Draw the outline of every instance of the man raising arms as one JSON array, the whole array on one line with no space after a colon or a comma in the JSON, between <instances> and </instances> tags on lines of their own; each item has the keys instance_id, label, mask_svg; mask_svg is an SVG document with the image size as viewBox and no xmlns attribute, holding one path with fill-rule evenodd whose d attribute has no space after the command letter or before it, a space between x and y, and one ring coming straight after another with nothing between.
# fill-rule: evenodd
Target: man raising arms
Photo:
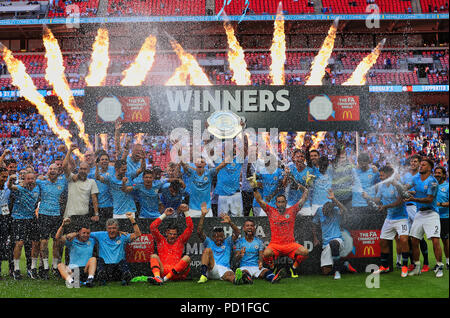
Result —
<instances>
[{"instance_id":1,"label":"man raising arms","mask_svg":"<svg viewBox=\"0 0 450 318\"><path fill-rule=\"evenodd\" d=\"M303 193L300 200L290 208L286 208L287 202L285 195L278 195L276 198L276 208L269 205L262 199L261 195L256 189L257 186L255 182L251 182L254 189L254 193L255 199L268 216L271 230L271 241L263 253L266 263L273 266L273 257L286 256L294 260L293 271L295 271L298 266L308 255L308 250L303 246L296 242L294 236L294 230L296 215L301 209L307 199L309 191L306 187L302 188Z\"/></svg>"},{"instance_id":2,"label":"man raising arms","mask_svg":"<svg viewBox=\"0 0 450 318\"><path fill-rule=\"evenodd\" d=\"M189 207L185 204L180 205L180 211L184 211L186 223L186 228L182 234L178 236L178 227L173 223L166 229L166 237L163 236L158 229L164 219L171 216L176 211L172 208L167 208L162 215L151 223L150 230L152 235L156 241L157 244L158 254L153 254L150 261L151 267L154 277L149 277L148 280L151 284L160 285L169 280L184 280L189 273L190 257L186 255L182 256L183 250L186 243L192 234L194 225L193 224L192 219L189 215ZM161 272L163 275L163 280L160 276Z\"/></svg>"},{"instance_id":3,"label":"man raising arms","mask_svg":"<svg viewBox=\"0 0 450 318\"><path fill-rule=\"evenodd\" d=\"M205 217L209 211L206 202L202 202L201 209L202 214L198 224L197 233L200 239L204 244L205 248L202 255L201 277L198 283L204 283L209 279L214 279L235 282L235 273L231 270L230 261L233 244L236 241L240 234L239 228L232 222L230 217L226 214L220 214L223 220L222 223L228 224L232 227L233 231L232 237L225 238L225 236L223 228L214 228L212 239L206 236L203 231L203 225Z\"/></svg>"}]
</instances>

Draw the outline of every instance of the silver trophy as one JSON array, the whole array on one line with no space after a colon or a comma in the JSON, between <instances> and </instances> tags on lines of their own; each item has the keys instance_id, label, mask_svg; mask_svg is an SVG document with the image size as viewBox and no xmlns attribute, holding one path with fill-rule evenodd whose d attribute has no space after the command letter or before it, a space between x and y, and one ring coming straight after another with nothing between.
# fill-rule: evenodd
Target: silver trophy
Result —
<instances>
[{"instance_id":1,"label":"silver trophy","mask_svg":"<svg viewBox=\"0 0 450 318\"><path fill-rule=\"evenodd\" d=\"M215 111L207 120L208 125L207 130L213 135L218 138L223 139L231 139L235 137L242 132L243 127L245 124L245 119L240 117L231 111Z\"/></svg>"}]
</instances>

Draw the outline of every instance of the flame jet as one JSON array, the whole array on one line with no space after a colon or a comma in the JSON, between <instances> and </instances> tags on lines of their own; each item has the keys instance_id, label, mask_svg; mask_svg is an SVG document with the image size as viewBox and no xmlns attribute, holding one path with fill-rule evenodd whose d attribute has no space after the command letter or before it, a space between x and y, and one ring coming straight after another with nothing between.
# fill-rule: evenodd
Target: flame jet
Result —
<instances>
[{"instance_id":1,"label":"flame jet","mask_svg":"<svg viewBox=\"0 0 450 318\"><path fill-rule=\"evenodd\" d=\"M237 85L251 85L251 75L247 68L247 64L245 60L245 56L244 52L237 39L235 35L233 27L225 14L222 15L225 17L224 26L226 32L229 49L227 54L230 67L233 74L232 79Z\"/></svg>"},{"instance_id":2,"label":"flame jet","mask_svg":"<svg viewBox=\"0 0 450 318\"><path fill-rule=\"evenodd\" d=\"M89 137L85 132L85 127L82 119L83 113L77 106L65 74L65 69L62 54L57 40L49 28L44 25L43 28L43 41L46 51L45 56L47 60L47 67L45 73L45 78L53 88L56 94L62 103L64 108L75 123L79 130L79 136L84 142L87 148L93 148L89 141Z\"/></svg>"},{"instance_id":3,"label":"flame jet","mask_svg":"<svg viewBox=\"0 0 450 318\"><path fill-rule=\"evenodd\" d=\"M125 86L140 86L144 81L148 72L151 68L154 62L156 50L156 37L149 35L146 39L139 52L136 58L134 63L130 65L130 67L122 73L124 77L120 83L120 85Z\"/></svg>"},{"instance_id":4,"label":"flame jet","mask_svg":"<svg viewBox=\"0 0 450 318\"><path fill-rule=\"evenodd\" d=\"M7 47L0 43L0 48L2 57L6 64L9 72L12 78L12 84L18 88L22 97L24 98L36 107L40 115L42 115L52 131L59 139L63 140L66 146L70 148L72 136L70 132L59 124L51 106L50 106L45 102L45 98L38 92L30 76L26 72L25 65L19 60L15 58L12 53ZM78 148L74 153L81 158L83 157Z\"/></svg>"},{"instance_id":5,"label":"flame jet","mask_svg":"<svg viewBox=\"0 0 450 318\"><path fill-rule=\"evenodd\" d=\"M328 64L328 62L333 50L336 36L339 19L337 18L329 29L328 34L323 43L321 48L316 56L312 62L310 74L307 79L305 85L322 85L322 80L325 74L325 69Z\"/></svg>"},{"instance_id":6,"label":"flame jet","mask_svg":"<svg viewBox=\"0 0 450 318\"><path fill-rule=\"evenodd\" d=\"M207 76L202 69L192 54L186 52L177 41L167 34L170 38L170 42L173 48L181 62L181 65L176 69L174 73L165 84L166 86L175 85L179 85L184 86L189 78L190 85L208 86L212 85Z\"/></svg>"},{"instance_id":7,"label":"flame jet","mask_svg":"<svg viewBox=\"0 0 450 318\"><path fill-rule=\"evenodd\" d=\"M286 45L285 38L284 19L282 11L282 3L280 2L278 6L276 18L274 24L274 33L272 43L272 45L270 49L271 55L270 75L272 85L285 85L285 77L284 66L286 58Z\"/></svg>"},{"instance_id":8,"label":"flame jet","mask_svg":"<svg viewBox=\"0 0 450 318\"><path fill-rule=\"evenodd\" d=\"M383 39L373 50L370 54L365 57L358 65L348 80L341 85L350 85L364 85L366 82L366 74L376 62L387 39Z\"/></svg>"},{"instance_id":9,"label":"flame jet","mask_svg":"<svg viewBox=\"0 0 450 318\"><path fill-rule=\"evenodd\" d=\"M108 50L109 52L109 34L107 28L99 28L93 46L93 50L90 63L88 75L84 78L87 86L101 86L105 84L109 62L110 60Z\"/></svg>"}]
</instances>

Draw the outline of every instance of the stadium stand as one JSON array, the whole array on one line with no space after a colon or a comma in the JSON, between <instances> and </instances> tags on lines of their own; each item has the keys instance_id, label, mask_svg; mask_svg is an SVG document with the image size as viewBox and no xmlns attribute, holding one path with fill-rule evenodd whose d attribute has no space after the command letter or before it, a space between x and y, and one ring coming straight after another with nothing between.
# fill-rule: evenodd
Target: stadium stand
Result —
<instances>
[{"instance_id":1,"label":"stadium stand","mask_svg":"<svg viewBox=\"0 0 450 318\"><path fill-rule=\"evenodd\" d=\"M184 16L205 15L205 1L185 0L162 1L156 0L132 1L112 0L108 0L108 15L113 16L126 16L133 15L156 16Z\"/></svg>"},{"instance_id":2,"label":"stadium stand","mask_svg":"<svg viewBox=\"0 0 450 318\"><path fill-rule=\"evenodd\" d=\"M366 8L371 4L377 4L380 13L413 13L412 8L411 1L395 0L322 0L322 4L323 8L322 13L331 13L354 14L361 14L366 13ZM369 9L368 12L372 12Z\"/></svg>"},{"instance_id":3,"label":"stadium stand","mask_svg":"<svg viewBox=\"0 0 450 318\"><path fill-rule=\"evenodd\" d=\"M438 13L449 12L449 7L448 0L421 0L420 3L421 3L421 7L422 13Z\"/></svg>"},{"instance_id":4,"label":"stadium stand","mask_svg":"<svg viewBox=\"0 0 450 318\"><path fill-rule=\"evenodd\" d=\"M98 8L99 0L85 0L87 1L79 0L65 0L67 1L60 0L56 5L49 9L48 14L48 18L57 17L68 17L71 13L75 14L79 13L80 17L91 17L96 16Z\"/></svg>"},{"instance_id":5,"label":"stadium stand","mask_svg":"<svg viewBox=\"0 0 450 318\"><path fill-rule=\"evenodd\" d=\"M252 0L249 4L246 14L276 14L278 6L279 1ZM283 10L285 14L310 14L314 13L314 6L308 5L309 1L305 0L300 0L296 1L290 0L281 0L283 6ZM245 9L247 6L245 0L233 0L227 6L226 4L224 10L226 14L231 15L239 15L243 14ZM215 5L216 14L218 14L222 9L227 2L228 1L216 0Z\"/></svg>"}]
</instances>

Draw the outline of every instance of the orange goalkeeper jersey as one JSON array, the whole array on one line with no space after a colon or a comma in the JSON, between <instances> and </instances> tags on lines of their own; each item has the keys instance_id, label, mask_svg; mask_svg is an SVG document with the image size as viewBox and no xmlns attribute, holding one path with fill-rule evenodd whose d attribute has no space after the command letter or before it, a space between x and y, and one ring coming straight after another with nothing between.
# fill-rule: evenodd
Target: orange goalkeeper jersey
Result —
<instances>
[{"instance_id":1,"label":"orange goalkeeper jersey","mask_svg":"<svg viewBox=\"0 0 450 318\"><path fill-rule=\"evenodd\" d=\"M286 211L284 214L280 214L277 209L271 206L267 205L265 211L269 219L270 226L271 232L271 243L280 244L289 244L295 242L294 234L294 230L296 215L299 210L299 202L291 207L286 209Z\"/></svg>"},{"instance_id":2,"label":"orange goalkeeper jersey","mask_svg":"<svg viewBox=\"0 0 450 318\"><path fill-rule=\"evenodd\" d=\"M162 263L168 265L173 265L180 261L183 255L184 247L190 236L192 234L194 225L191 217L185 218L187 226L185 230L177 239L173 244L169 244L166 238L162 235L158 229L159 225L161 224L162 220L158 218L150 224L150 229L151 233L157 244L158 255Z\"/></svg>"}]
</instances>

